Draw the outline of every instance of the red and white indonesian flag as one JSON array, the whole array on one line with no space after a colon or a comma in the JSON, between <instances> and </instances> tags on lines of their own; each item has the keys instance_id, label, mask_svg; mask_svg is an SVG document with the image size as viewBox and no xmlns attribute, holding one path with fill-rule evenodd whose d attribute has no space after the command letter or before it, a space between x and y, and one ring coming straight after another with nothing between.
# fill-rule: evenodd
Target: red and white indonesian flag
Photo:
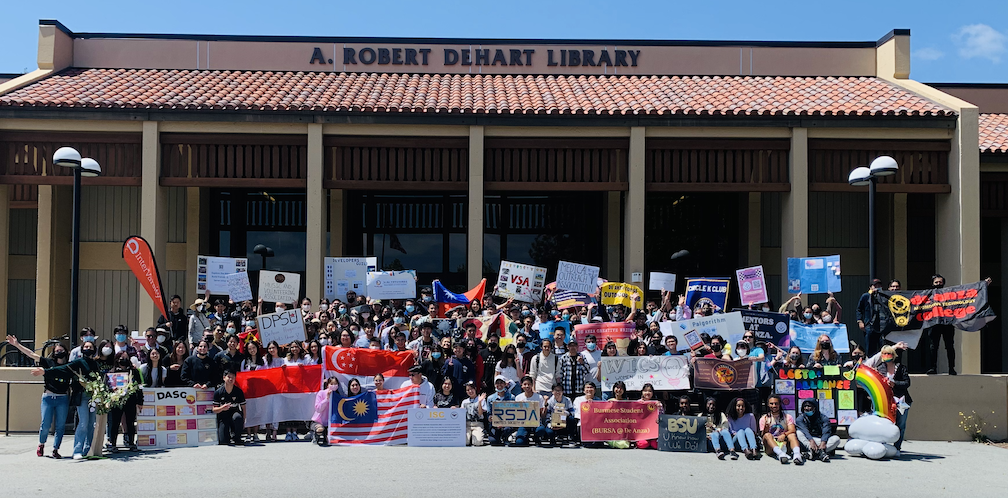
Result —
<instances>
[{"instance_id":1,"label":"red and white indonesian flag","mask_svg":"<svg viewBox=\"0 0 1008 498\"><path fill-rule=\"evenodd\" d=\"M236 382L246 396L245 423L246 427L290 421L310 420L314 414L314 403L317 392L321 389L321 365L311 366L288 366L237 373Z\"/></svg>"},{"instance_id":2,"label":"red and white indonesian flag","mask_svg":"<svg viewBox=\"0 0 1008 498\"><path fill-rule=\"evenodd\" d=\"M384 387L389 388L397 388L409 379L409 368L415 364L415 357L413 351L396 352L383 350L355 348L339 348L327 345L324 349L324 370L322 374L324 378L335 376L339 378L341 386L346 386L352 378L357 378L364 389L374 388L374 375L381 373L385 377Z\"/></svg>"},{"instance_id":3,"label":"red and white indonesian flag","mask_svg":"<svg viewBox=\"0 0 1008 498\"><path fill-rule=\"evenodd\" d=\"M356 397L332 402L329 432L329 444L350 445L384 445L405 444L408 436L408 408L419 407L419 385L410 385L403 388L366 393ZM373 418L361 421L348 421L351 416L346 415L347 408L343 406L345 400L357 400L356 405L349 410L354 410L360 407L360 413L367 417L366 411L373 409L365 398L372 398L377 405Z\"/></svg>"}]
</instances>

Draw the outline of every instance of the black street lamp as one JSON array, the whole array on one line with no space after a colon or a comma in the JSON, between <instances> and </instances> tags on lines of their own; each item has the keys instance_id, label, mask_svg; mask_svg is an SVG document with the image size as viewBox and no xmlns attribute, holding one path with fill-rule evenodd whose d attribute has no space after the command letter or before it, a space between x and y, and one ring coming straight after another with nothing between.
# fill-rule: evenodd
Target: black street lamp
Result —
<instances>
[{"instance_id":1,"label":"black street lamp","mask_svg":"<svg viewBox=\"0 0 1008 498\"><path fill-rule=\"evenodd\" d=\"M898 171L898 163L891 156L879 156L867 167L862 166L854 169L849 176L849 184L853 186L861 186L868 185L869 191L869 279L878 278L877 271L875 235L875 204L876 182L882 177L895 175Z\"/></svg>"},{"instance_id":2,"label":"black street lamp","mask_svg":"<svg viewBox=\"0 0 1008 498\"><path fill-rule=\"evenodd\" d=\"M82 158L80 154L76 149L69 147L61 147L53 154L53 165L72 168L74 172L73 193L72 257L70 300L71 324L70 340L73 344L77 344L79 268L80 231L81 191L81 177L96 177L101 175L101 168L96 160L89 158Z\"/></svg>"},{"instance_id":3,"label":"black street lamp","mask_svg":"<svg viewBox=\"0 0 1008 498\"><path fill-rule=\"evenodd\" d=\"M262 260L262 264L261 269L263 270L267 269L266 266L266 258L275 256L274 250L271 248L262 244L256 244L253 249L253 253L261 255Z\"/></svg>"}]
</instances>

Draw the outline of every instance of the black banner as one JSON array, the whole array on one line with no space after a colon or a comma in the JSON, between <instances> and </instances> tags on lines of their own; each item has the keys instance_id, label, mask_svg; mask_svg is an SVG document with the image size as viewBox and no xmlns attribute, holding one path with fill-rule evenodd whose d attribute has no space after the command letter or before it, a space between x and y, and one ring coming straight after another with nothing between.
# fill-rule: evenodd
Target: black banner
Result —
<instances>
[{"instance_id":1,"label":"black banner","mask_svg":"<svg viewBox=\"0 0 1008 498\"><path fill-rule=\"evenodd\" d=\"M658 451L684 452L707 452L706 435L706 417L697 417L673 415L660 415L659 424Z\"/></svg>"},{"instance_id":2,"label":"black banner","mask_svg":"<svg viewBox=\"0 0 1008 498\"><path fill-rule=\"evenodd\" d=\"M977 331L996 317L988 302L988 284L984 281L974 283L937 289L898 292L878 291L881 329L885 333L896 331L923 329L937 325L951 325L963 331Z\"/></svg>"},{"instance_id":3,"label":"black banner","mask_svg":"<svg viewBox=\"0 0 1008 498\"><path fill-rule=\"evenodd\" d=\"M780 348L785 349L789 346L790 341L789 334L789 319L788 315L783 313L767 312L745 309L737 309L740 313L746 330L754 332L756 340L759 342L771 343ZM771 353L767 350L766 355L771 357Z\"/></svg>"}]
</instances>

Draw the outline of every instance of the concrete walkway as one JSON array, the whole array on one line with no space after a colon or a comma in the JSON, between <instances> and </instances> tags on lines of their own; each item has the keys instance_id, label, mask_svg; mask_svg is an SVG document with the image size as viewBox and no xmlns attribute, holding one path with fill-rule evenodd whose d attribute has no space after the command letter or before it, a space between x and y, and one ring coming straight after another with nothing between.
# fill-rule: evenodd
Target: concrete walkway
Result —
<instances>
[{"instance_id":1,"label":"concrete walkway","mask_svg":"<svg viewBox=\"0 0 1008 498\"><path fill-rule=\"evenodd\" d=\"M830 463L812 462L801 467L782 464L765 456L761 461L717 461L713 454L664 453L651 450L623 450L564 448L510 448L318 447L307 442L263 444L245 447L216 446L124 453L99 461L71 461L72 434L63 440L64 460L35 457L36 435L0 436L0 474L5 496L107 496L113 487L123 486L128 496L361 496L447 496L445 489L456 488L459 496L633 496L722 496L726 495L757 496L929 497L935 496L1006 497L1008 492L1003 475L1008 466L1008 449L963 442L905 442L901 461L877 461L848 457L840 450Z\"/></svg>"}]
</instances>

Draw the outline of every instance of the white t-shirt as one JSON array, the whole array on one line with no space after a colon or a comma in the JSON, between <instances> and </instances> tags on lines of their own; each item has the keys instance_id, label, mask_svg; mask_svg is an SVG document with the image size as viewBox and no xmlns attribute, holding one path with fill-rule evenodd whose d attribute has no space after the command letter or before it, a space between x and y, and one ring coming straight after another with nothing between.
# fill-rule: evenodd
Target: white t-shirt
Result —
<instances>
[{"instance_id":1,"label":"white t-shirt","mask_svg":"<svg viewBox=\"0 0 1008 498\"><path fill-rule=\"evenodd\" d=\"M598 365L602 352L597 347L595 351L583 350L579 352L579 355L584 358L585 363L589 369L589 375L593 382L597 379L598 369Z\"/></svg>"},{"instance_id":2,"label":"white t-shirt","mask_svg":"<svg viewBox=\"0 0 1008 498\"><path fill-rule=\"evenodd\" d=\"M278 368L285 365L285 358L281 357L275 357L270 360L266 361L265 368Z\"/></svg>"},{"instance_id":3,"label":"white t-shirt","mask_svg":"<svg viewBox=\"0 0 1008 498\"><path fill-rule=\"evenodd\" d=\"M419 385L419 403L424 407L433 407L433 399L435 392L433 385L423 376L423 380ZM400 388L405 388L412 385L412 381L407 378L400 386Z\"/></svg>"},{"instance_id":4,"label":"white t-shirt","mask_svg":"<svg viewBox=\"0 0 1008 498\"><path fill-rule=\"evenodd\" d=\"M501 368L501 362L497 362L495 368L495 376L500 375L512 382L518 383L519 379L516 367L510 367Z\"/></svg>"},{"instance_id":5,"label":"white t-shirt","mask_svg":"<svg viewBox=\"0 0 1008 498\"><path fill-rule=\"evenodd\" d=\"M306 358L298 358L293 360L289 360L286 356L283 360L283 366L296 366L309 364L311 363L306 363Z\"/></svg>"},{"instance_id":6,"label":"white t-shirt","mask_svg":"<svg viewBox=\"0 0 1008 498\"><path fill-rule=\"evenodd\" d=\"M581 405L589 400L583 394L573 400L574 413L574 417L579 420L581 419Z\"/></svg>"},{"instance_id":7,"label":"white t-shirt","mask_svg":"<svg viewBox=\"0 0 1008 498\"><path fill-rule=\"evenodd\" d=\"M520 401L540 402L540 407L544 407L544 400L541 394L537 393L534 393L530 396L526 396L524 391L515 397L515 401Z\"/></svg>"}]
</instances>

